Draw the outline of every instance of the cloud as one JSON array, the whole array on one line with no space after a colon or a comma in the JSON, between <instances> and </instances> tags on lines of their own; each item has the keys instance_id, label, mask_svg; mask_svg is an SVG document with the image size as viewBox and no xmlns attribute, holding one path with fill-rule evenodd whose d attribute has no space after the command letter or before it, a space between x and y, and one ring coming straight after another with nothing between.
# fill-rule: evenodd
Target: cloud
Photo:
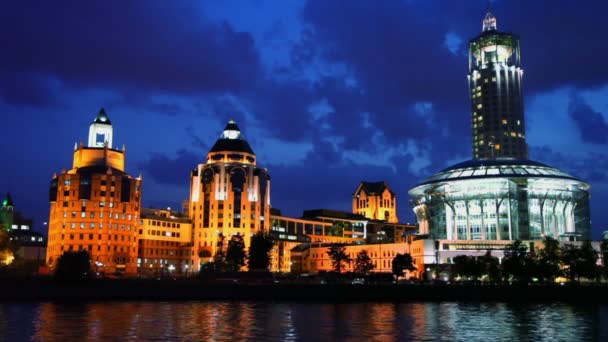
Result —
<instances>
[{"instance_id":1,"label":"cloud","mask_svg":"<svg viewBox=\"0 0 608 342\"><path fill-rule=\"evenodd\" d=\"M79 1L49 2L34 4L24 1L9 3L2 11L12 14L0 20L0 39L3 43L3 50L11 52L0 54L0 72L15 70L28 70L32 72L48 74L76 85L95 85L120 86L135 89L149 89L191 93L203 91L238 91L250 87L249 81L259 72L259 56L251 34L235 31L228 23L212 23L194 3L189 4L181 3L170 6L160 1L112 3L103 2L85 3Z\"/></svg>"},{"instance_id":2,"label":"cloud","mask_svg":"<svg viewBox=\"0 0 608 342\"><path fill-rule=\"evenodd\" d=\"M175 158L161 153L155 153L150 156L150 158L142 162L138 166L155 181L160 184L178 185L186 187L189 182L189 170L193 169L200 163L202 159L200 155L189 150L181 149L177 152Z\"/></svg>"},{"instance_id":3,"label":"cloud","mask_svg":"<svg viewBox=\"0 0 608 342\"><path fill-rule=\"evenodd\" d=\"M463 40L457 33L452 32L448 32L445 36L444 44L447 49L453 54L456 55L462 54L462 50L461 52Z\"/></svg>"},{"instance_id":4,"label":"cloud","mask_svg":"<svg viewBox=\"0 0 608 342\"><path fill-rule=\"evenodd\" d=\"M594 111L589 104L585 103L580 96L573 94L570 100L570 103L568 109L569 116L574 120L579 131L581 139L585 142L595 144L604 144L608 142L608 124L602 113Z\"/></svg>"}]
</instances>

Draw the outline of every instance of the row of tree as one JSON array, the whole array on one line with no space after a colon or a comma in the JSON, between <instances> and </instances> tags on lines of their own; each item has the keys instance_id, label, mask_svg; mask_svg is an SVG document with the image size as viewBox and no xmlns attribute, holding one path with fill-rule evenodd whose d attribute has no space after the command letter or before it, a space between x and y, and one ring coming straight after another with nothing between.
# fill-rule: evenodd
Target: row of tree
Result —
<instances>
[{"instance_id":1,"label":"row of tree","mask_svg":"<svg viewBox=\"0 0 608 342\"><path fill-rule=\"evenodd\" d=\"M248 253L247 252L243 236L239 234L233 235L228 239L224 236L220 234L217 241L216 250L213 261L203 265L203 272L213 271L220 272L239 272L246 264L250 270L268 270L271 262L271 252L274 246L274 240L269 234L263 231L260 231L251 237L251 241Z\"/></svg>"},{"instance_id":2,"label":"row of tree","mask_svg":"<svg viewBox=\"0 0 608 342\"><path fill-rule=\"evenodd\" d=\"M369 274L375 267L375 265L365 249L358 252L354 261L346 252L346 246L343 244L333 244L328 247L327 254L330 258L332 263L332 268L336 273L341 273L346 264L354 262L353 271L356 274L364 276ZM404 276L407 271L411 272L416 270L413 259L410 254L405 253L403 254L397 254L392 261L392 274L397 279Z\"/></svg>"},{"instance_id":3,"label":"row of tree","mask_svg":"<svg viewBox=\"0 0 608 342\"><path fill-rule=\"evenodd\" d=\"M461 255L453 258L450 272L465 279L474 280L485 278L492 282L522 282L526 283L535 280L541 282L553 282L560 277L568 278L571 282L582 278L597 279L608 276L608 267L597 265L598 255L588 240L579 245L567 244L561 246L557 240L547 237L544 241L544 247L536 251L530 251L526 245L519 240L507 246L504 251L504 257L500 265L498 259L492 256L490 250L483 256L471 256ZM604 260L608 257L608 242L604 241L599 248Z\"/></svg>"}]
</instances>

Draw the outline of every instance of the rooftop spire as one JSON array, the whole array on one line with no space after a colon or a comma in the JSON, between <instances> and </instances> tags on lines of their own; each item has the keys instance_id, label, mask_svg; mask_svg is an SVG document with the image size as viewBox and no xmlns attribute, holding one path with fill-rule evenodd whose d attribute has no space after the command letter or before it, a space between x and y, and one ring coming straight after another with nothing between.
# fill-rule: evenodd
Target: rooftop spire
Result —
<instances>
[{"instance_id":1,"label":"rooftop spire","mask_svg":"<svg viewBox=\"0 0 608 342\"><path fill-rule=\"evenodd\" d=\"M111 122L104 108L102 107L99 111L96 117L93 122L93 123L97 123L111 125Z\"/></svg>"},{"instance_id":2,"label":"rooftop spire","mask_svg":"<svg viewBox=\"0 0 608 342\"><path fill-rule=\"evenodd\" d=\"M496 19L492 13L488 10L488 11L483 21L483 31L496 31L497 29L497 24Z\"/></svg>"},{"instance_id":3,"label":"rooftop spire","mask_svg":"<svg viewBox=\"0 0 608 342\"><path fill-rule=\"evenodd\" d=\"M220 138L223 139L241 139L243 138L239 128L234 120L230 119L228 123L221 135Z\"/></svg>"},{"instance_id":4,"label":"rooftop spire","mask_svg":"<svg viewBox=\"0 0 608 342\"><path fill-rule=\"evenodd\" d=\"M12 198L10 194L10 193L7 192L6 196L2 202L2 206L5 207L10 207L14 206Z\"/></svg>"}]
</instances>

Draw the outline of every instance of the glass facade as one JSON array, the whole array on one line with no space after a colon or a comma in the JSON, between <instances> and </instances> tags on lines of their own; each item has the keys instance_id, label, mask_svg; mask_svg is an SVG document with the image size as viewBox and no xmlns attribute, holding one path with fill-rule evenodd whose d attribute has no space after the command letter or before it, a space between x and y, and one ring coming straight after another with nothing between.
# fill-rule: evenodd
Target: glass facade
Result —
<instances>
[{"instance_id":1,"label":"glass facade","mask_svg":"<svg viewBox=\"0 0 608 342\"><path fill-rule=\"evenodd\" d=\"M492 160L493 165L485 166L482 161L474 161L460 164L436 174L410 191L421 234L428 234L433 239L462 240L535 240L548 236L563 240L585 240L591 237L590 224L588 184L558 170L539 163L516 160Z\"/></svg>"}]
</instances>

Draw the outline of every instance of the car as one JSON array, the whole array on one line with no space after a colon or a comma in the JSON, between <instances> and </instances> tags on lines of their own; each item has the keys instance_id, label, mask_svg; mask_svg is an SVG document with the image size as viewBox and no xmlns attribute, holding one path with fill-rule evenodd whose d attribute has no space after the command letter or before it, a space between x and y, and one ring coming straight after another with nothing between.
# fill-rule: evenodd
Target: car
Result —
<instances>
[{"instance_id":1,"label":"car","mask_svg":"<svg viewBox=\"0 0 608 342\"><path fill-rule=\"evenodd\" d=\"M363 278L356 278L352 280L351 284L365 284L365 279Z\"/></svg>"}]
</instances>

